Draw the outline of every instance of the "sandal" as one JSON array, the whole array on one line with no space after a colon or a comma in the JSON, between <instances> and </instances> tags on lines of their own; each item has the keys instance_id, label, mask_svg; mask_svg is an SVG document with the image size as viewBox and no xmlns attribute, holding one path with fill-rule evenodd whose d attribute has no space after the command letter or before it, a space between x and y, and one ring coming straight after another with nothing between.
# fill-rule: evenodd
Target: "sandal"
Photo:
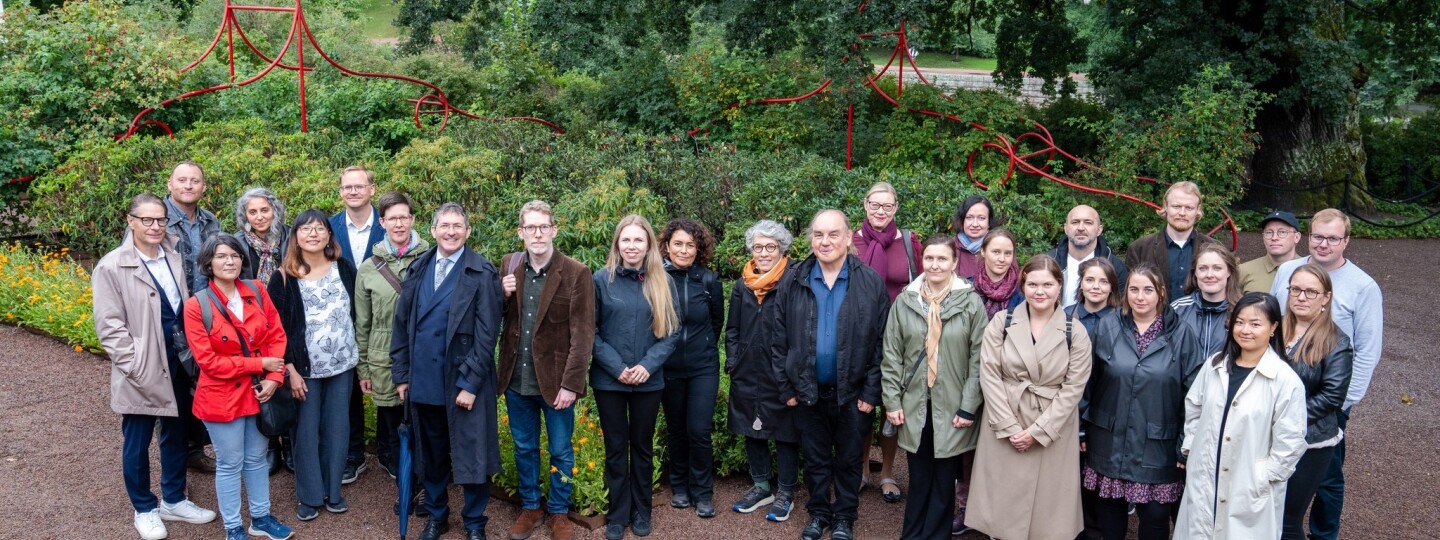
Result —
<instances>
[{"instance_id":1,"label":"sandal","mask_svg":"<svg viewBox=\"0 0 1440 540\"><path fill-rule=\"evenodd\" d=\"M899 503L902 499L901 491L896 480L892 478L883 478L880 483L883 499L888 503Z\"/></svg>"}]
</instances>

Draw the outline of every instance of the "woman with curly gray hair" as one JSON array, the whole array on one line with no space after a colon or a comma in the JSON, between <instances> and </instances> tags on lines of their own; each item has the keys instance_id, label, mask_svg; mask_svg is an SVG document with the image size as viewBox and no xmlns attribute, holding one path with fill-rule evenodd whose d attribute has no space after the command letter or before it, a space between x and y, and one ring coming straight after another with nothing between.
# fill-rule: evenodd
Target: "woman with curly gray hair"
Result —
<instances>
[{"instance_id":1,"label":"woman with curly gray hair","mask_svg":"<svg viewBox=\"0 0 1440 540\"><path fill-rule=\"evenodd\" d=\"M284 205L271 190L261 187L255 187L248 190L237 199L235 206L235 214L240 238L245 246L246 264L242 271L242 279L254 279L267 283L270 277L279 266L284 254L288 236L288 227L285 223L286 214Z\"/></svg>"},{"instance_id":2,"label":"woman with curly gray hair","mask_svg":"<svg viewBox=\"0 0 1440 540\"><path fill-rule=\"evenodd\" d=\"M799 441L789 408L779 399L780 387L768 355L771 344L783 338L774 325L766 324L774 309L768 300L779 296L789 270L788 254L793 240L792 234L777 222L762 219L745 232L746 248L753 255L742 270L742 276L733 287L726 326L727 373L731 378L728 421L729 431L745 437L745 449L753 485L731 508L736 512L751 513L769 504L766 518L771 521L782 522L788 519L798 483ZM777 459L777 484L772 484L770 443L775 440Z\"/></svg>"}]
</instances>

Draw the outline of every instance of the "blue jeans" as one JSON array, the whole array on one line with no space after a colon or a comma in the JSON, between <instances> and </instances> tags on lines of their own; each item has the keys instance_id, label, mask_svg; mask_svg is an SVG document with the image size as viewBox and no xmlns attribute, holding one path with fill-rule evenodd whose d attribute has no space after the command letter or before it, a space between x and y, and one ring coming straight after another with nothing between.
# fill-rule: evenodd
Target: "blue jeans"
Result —
<instances>
[{"instance_id":1,"label":"blue jeans","mask_svg":"<svg viewBox=\"0 0 1440 540\"><path fill-rule=\"evenodd\" d=\"M126 490L135 511L143 513L154 510L157 506L157 499L151 490L149 449L157 422L160 426L159 445L162 496L166 503L175 504L185 500L188 447L185 417L163 417L134 414L124 414L121 422L122 442L122 468Z\"/></svg>"},{"instance_id":2,"label":"blue jeans","mask_svg":"<svg viewBox=\"0 0 1440 540\"><path fill-rule=\"evenodd\" d=\"M546 512L554 514L568 513L574 483L562 480L567 477L573 477L574 455L571 441L575 427L574 405L564 410L556 410L540 396L523 396L512 390L507 390L505 394L510 428L514 442L515 461L519 479L519 491L523 510L540 509L541 491L539 482L540 468L540 425L542 412L548 440L549 463L555 472L550 473L550 492L546 502Z\"/></svg>"},{"instance_id":3,"label":"blue jeans","mask_svg":"<svg viewBox=\"0 0 1440 540\"><path fill-rule=\"evenodd\" d=\"M205 422L216 454L216 469L215 480L218 505L224 528L228 529L241 526L240 509L241 485L243 478L252 519L268 516L270 512L269 475L266 453L269 441L257 431L257 415L250 415L225 423Z\"/></svg>"},{"instance_id":4,"label":"blue jeans","mask_svg":"<svg viewBox=\"0 0 1440 540\"><path fill-rule=\"evenodd\" d=\"M1336 447L1327 472L1316 493L1310 513L1310 538L1317 540L1335 540L1339 537L1340 521L1344 497L1344 483L1343 466L1345 454L1345 441L1343 438ZM1350 409L1342 409L1338 414L1338 426L1342 431L1346 428L1350 414Z\"/></svg>"},{"instance_id":5,"label":"blue jeans","mask_svg":"<svg viewBox=\"0 0 1440 540\"><path fill-rule=\"evenodd\" d=\"M349 440L349 405L355 371L352 369L330 377L304 379L307 387L306 399L300 402L295 433L294 454L297 501L312 508L322 506L327 498L332 502L342 502L340 490L347 459Z\"/></svg>"}]
</instances>

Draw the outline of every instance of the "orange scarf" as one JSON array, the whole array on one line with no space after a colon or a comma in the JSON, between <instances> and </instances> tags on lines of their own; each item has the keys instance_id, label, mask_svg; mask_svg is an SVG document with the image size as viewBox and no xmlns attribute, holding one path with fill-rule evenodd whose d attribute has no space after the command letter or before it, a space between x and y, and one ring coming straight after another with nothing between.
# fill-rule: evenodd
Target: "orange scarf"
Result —
<instances>
[{"instance_id":1,"label":"orange scarf","mask_svg":"<svg viewBox=\"0 0 1440 540\"><path fill-rule=\"evenodd\" d=\"M747 262L742 271L742 278L745 286L755 294L758 304L762 304L766 296L776 287L788 264L788 257L784 257L770 270L763 274L758 274L755 268L755 262L753 258Z\"/></svg>"}]
</instances>

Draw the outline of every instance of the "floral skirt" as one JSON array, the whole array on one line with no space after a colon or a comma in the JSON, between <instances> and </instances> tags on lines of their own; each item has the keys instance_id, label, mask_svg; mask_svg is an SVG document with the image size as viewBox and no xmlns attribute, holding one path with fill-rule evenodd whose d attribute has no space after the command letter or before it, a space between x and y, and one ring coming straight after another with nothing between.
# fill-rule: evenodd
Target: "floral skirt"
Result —
<instances>
[{"instance_id":1,"label":"floral skirt","mask_svg":"<svg viewBox=\"0 0 1440 540\"><path fill-rule=\"evenodd\" d=\"M1178 502L1184 491L1184 482L1179 482L1164 484L1147 484L1115 479L1100 474L1086 464L1083 470L1082 486L1087 490L1098 491L1099 497L1107 499L1123 499L1132 504L1156 503L1167 504Z\"/></svg>"}]
</instances>

